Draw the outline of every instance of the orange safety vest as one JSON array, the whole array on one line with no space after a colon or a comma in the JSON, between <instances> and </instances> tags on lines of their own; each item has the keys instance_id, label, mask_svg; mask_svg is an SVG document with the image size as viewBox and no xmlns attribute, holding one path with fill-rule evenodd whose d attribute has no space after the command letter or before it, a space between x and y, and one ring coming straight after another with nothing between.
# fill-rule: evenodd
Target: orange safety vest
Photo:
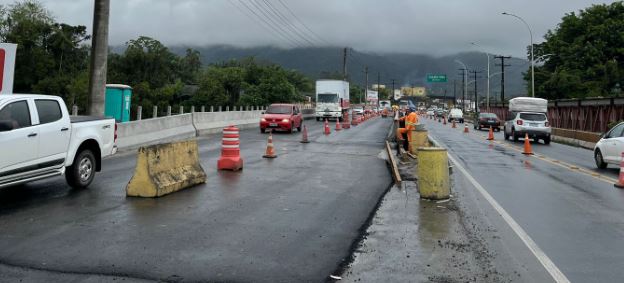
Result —
<instances>
[{"instance_id":1,"label":"orange safety vest","mask_svg":"<svg viewBox=\"0 0 624 283\"><path fill-rule=\"evenodd\" d=\"M414 112L412 112L407 116L406 121L406 128L409 130L414 130L416 125L418 122L418 117L416 113Z\"/></svg>"}]
</instances>

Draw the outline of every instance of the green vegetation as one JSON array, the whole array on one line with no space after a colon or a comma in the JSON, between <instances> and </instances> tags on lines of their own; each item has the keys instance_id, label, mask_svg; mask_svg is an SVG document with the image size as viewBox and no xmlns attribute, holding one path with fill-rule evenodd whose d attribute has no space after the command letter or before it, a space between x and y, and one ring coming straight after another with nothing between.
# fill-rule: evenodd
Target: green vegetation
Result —
<instances>
[{"instance_id":1,"label":"green vegetation","mask_svg":"<svg viewBox=\"0 0 624 283\"><path fill-rule=\"evenodd\" d=\"M534 45L536 62L543 62L543 65L535 68L536 96L551 99L597 97L601 96L606 97L619 95L624 84L624 2L615 2L611 4L594 5L576 14L572 13L565 15L556 29L548 32L543 43ZM530 89L530 72L525 77Z\"/></svg>"},{"instance_id":2,"label":"green vegetation","mask_svg":"<svg viewBox=\"0 0 624 283\"><path fill-rule=\"evenodd\" d=\"M125 51L121 54L109 53L107 82L112 83L127 84L133 88L132 104L144 106L144 117L151 117L151 107L157 105L161 111L165 111L167 105L172 105L175 110L178 105L187 106L206 106L265 105L275 102L299 102L304 100L303 94L313 92L314 86L311 80L297 71L285 69L275 64L259 62L252 58L230 61L202 67L200 52L188 48L183 56L176 55L156 39L142 36L127 42ZM15 93L38 93L62 96L69 105L76 104L82 111L87 107L89 58L90 49L86 42L91 38L86 33L86 26L72 26L56 22L50 13L36 0L26 0L5 6L0 5L0 40L18 44L14 89Z\"/></svg>"}]
</instances>

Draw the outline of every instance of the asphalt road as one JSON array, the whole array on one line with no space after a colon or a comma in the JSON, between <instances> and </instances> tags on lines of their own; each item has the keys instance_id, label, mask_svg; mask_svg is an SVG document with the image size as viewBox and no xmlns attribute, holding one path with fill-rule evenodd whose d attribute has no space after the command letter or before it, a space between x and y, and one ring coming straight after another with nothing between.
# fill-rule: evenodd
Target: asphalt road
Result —
<instances>
[{"instance_id":1,"label":"asphalt road","mask_svg":"<svg viewBox=\"0 0 624 283\"><path fill-rule=\"evenodd\" d=\"M536 155L526 156L521 153L522 142L503 141L502 132L495 135L495 142L485 141L487 131L475 132L470 124L470 134L463 133L463 124L456 129L431 120L423 119L431 136L449 149L449 153L467 170L469 175L508 213L564 275L572 282L617 282L624 278L624 271L621 267L624 257L624 191L614 188L613 183L616 176L614 170L597 170L593 164L592 154L590 150L553 143L549 145L532 143ZM455 190L471 190L473 194L479 194L473 185L468 182L454 186ZM528 247L515 244L505 247L512 253L526 253ZM482 207L492 207L481 197ZM498 225L498 229L510 229L503 223Z\"/></svg>"},{"instance_id":2,"label":"asphalt road","mask_svg":"<svg viewBox=\"0 0 624 283\"><path fill-rule=\"evenodd\" d=\"M258 129L241 131L241 149L245 164L241 172L216 171L216 163L220 153L220 134L200 138L200 157L208 178L208 183L156 199L126 198L125 186L133 173L136 158L132 152L122 153L103 162L103 169L88 190L69 190L62 177L0 190L0 281L43 280L50 282L97 282L105 280L220 281L289 282L326 280L351 253L351 245L362 235L360 230L391 183L390 173L385 162L380 156L392 120L377 118L356 127L336 133L326 136L321 135L322 123L310 120L305 122L309 129L311 144L300 144L300 134L274 134L274 141L278 158L270 160L262 158L266 145L267 134L260 134Z\"/></svg>"}]
</instances>

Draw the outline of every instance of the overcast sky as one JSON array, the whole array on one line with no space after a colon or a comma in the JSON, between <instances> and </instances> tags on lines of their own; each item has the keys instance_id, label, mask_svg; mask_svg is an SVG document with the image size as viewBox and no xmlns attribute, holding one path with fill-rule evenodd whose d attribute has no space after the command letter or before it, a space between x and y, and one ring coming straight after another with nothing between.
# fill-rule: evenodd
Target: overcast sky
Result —
<instances>
[{"instance_id":1,"label":"overcast sky","mask_svg":"<svg viewBox=\"0 0 624 283\"><path fill-rule=\"evenodd\" d=\"M541 42L547 30L555 28L564 14L582 9L594 4L609 3L614 1L565 0L387 0L219 0L111 0L110 45L117 45L142 35L153 37L168 45L203 45L226 44L244 47L262 45L276 45L282 47L291 47L295 45L317 45L348 46L360 51L421 53L435 55L447 55L457 52L478 50L469 42L478 42L487 52L523 57L525 48L529 43L529 32L521 21L513 17L501 15L503 11L523 17L532 28L535 42ZM76 25L86 25L91 31L93 0L41 0L58 21ZM1 4L9 4L15 1L0 0ZM285 23L291 23L295 27L288 28Z\"/></svg>"}]
</instances>

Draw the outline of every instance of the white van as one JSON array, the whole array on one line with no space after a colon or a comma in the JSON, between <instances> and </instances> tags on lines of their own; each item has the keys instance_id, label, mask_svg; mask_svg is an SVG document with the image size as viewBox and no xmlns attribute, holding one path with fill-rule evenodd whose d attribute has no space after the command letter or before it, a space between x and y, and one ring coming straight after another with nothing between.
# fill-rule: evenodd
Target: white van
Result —
<instances>
[{"instance_id":1,"label":"white van","mask_svg":"<svg viewBox=\"0 0 624 283\"><path fill-rule=\"evenodd\" d=\"M461 109L455 108L454 108L450 110L448 117L448 122L452 122L454 120L458 121L460 123L464 123L463 113Z\"/></svg>"}]
</instances>

